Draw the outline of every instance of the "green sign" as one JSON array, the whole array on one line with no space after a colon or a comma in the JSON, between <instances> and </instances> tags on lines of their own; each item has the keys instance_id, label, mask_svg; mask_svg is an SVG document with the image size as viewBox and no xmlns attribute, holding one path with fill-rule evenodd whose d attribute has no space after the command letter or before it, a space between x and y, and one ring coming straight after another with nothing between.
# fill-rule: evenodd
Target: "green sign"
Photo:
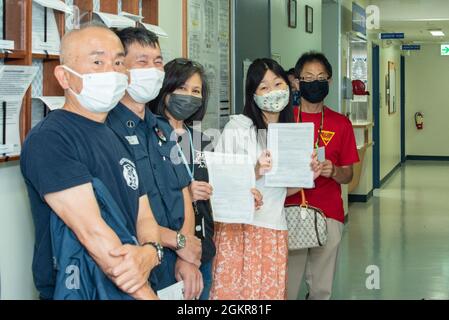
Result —
<instances>
[{"instance_id":1,"label":"green sign","mask_svg":"<svg viewBox=\"0 0 449 320\"><path fill-rule=\"evenodd\" d=\"M449 44L442 44L441 47L441 55L444 56L449 56Z\"/></svg>"}]
</instances>

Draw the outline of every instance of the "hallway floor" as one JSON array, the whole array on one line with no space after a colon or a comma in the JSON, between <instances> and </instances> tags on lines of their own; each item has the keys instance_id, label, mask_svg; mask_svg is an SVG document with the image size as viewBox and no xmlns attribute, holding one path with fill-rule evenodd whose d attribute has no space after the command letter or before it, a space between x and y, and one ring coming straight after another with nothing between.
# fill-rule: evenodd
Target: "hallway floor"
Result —
<instances>
[{"instance_id":1,"label":"hallway floor","mask_svg":"<svg viewBox=\"0 0 449 320\"><path fill-rule=\"evenodd\" d=\"M409 161L397 171L380 190L376 190L374 197L367 203L351 203L349 210L349 221L345 228L335 282L333 299L449 299L449 165L445 162L431 162ZM380 290L368 290L365 283L372 272L366 273L367 266L378 266L380 273Z\"/></svg>"}]
</instances>

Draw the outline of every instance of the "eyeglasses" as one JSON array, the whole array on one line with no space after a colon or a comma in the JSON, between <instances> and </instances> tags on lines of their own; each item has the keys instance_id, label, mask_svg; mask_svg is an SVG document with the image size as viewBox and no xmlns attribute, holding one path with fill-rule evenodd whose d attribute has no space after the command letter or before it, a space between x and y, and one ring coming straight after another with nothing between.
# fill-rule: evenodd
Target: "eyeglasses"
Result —
<instances>
[{"instance_id":1,"label":"eyeglasses","mask_svg":"<svg viewBox=\"0 0 449 320\"><path fill-rule=\"evenodd\" d=\"M174 60L175 62L176 63L180 65L189 65L193 66L193 67L201 70L202 72L204 69L204 67L200 64L194 61L187 59L182 58L178 58Z\"/></svg>"},{"instance_id":2,"label":"eyeglasses","mask_svg":"<svg viewBox=\"0 0 449 320\"><path fill-rule=\"evenodd\" d=\"M308 75L306 76L298 78L302 81L309 82L317 81L316 80L320 82L324 82L329 80L329 77L324 75L319 75L315 77L315 76Z\"/></svg>"}]
</instances>

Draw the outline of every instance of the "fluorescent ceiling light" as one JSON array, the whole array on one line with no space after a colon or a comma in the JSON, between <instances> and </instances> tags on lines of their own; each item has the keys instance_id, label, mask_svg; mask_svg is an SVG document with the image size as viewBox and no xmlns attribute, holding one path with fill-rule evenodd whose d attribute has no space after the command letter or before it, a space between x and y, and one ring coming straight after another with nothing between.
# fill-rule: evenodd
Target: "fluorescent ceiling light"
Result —
<instances>
[{"instance_id":1,"label":"fluorescent ceiling light","mask_svg":"<svg viewBox=\"0 0 449 320\"><path fill-rule=\"evenodd\" d=\"M441 30L429 30L429 31L432 35L432 36L436 37L440 37L445 36L444 32Z\"/></svg>"}]
</instances>

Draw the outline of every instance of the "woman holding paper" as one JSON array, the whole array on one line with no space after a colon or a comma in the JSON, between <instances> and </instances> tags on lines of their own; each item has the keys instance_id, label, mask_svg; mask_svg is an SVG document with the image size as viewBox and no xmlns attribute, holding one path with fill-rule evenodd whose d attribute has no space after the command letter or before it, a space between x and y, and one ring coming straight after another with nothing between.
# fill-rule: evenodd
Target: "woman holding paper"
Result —
<instances>
[{"instance_id":1,"label":"woman holding paper","mask_svg":"<svg viewBox=\"0 0 449 320\"><path fill-rule=\"evenodd\" d=\"M165 78L158 97L151 106L153 112L167 119L176 134L169 137L177 139L179 150L187 171L192 181L189 187L195 212L195 224L196 236L202 240L202 256L200 270L203 276L204 288L199 300L207 300L212 283L212 262L215 255L215 246L213 241L214 227L211 205L209 200L213 191L212 187L209 183L208 171L206 165L203 152L210 143L210 139L200 131L193 128L193 124L198 124L202 121L206 111L209 92L203 67L199 64L191 60L179 58L167 63L165 67ZM253 190L256 200L260 201L261 195ZM179 281L182 275L177 275Z\"/></svg>"},{"instance_id":2,"label":"woman holding paper","mask_svg":"<svg viewBox=\"0 0 449 320\"><path fill-rule=\"evenodd\" d=\"M216 223L214 240L216 245L217 253L213 269L214 277L211 293L211 299L266 300L286 300L287 263L288 251L288 233L284 209L284 202L287 195L296 193L300 190L283 187L265 187L265 176L272 168L271 152L267 150L267 129L269 123L293 123L294 121L287 75L280 65L272 59L256 59L248 69L246 85L246 97L243 115L231 116L215 149L218 152L249 155L253 161L256 175L256 188L262 192L264 199L264 206L255 214L252 224L232 224ZM311 164L316 178L319 174L320 166L315 156Z\"/></svg>"}]
</instances>

